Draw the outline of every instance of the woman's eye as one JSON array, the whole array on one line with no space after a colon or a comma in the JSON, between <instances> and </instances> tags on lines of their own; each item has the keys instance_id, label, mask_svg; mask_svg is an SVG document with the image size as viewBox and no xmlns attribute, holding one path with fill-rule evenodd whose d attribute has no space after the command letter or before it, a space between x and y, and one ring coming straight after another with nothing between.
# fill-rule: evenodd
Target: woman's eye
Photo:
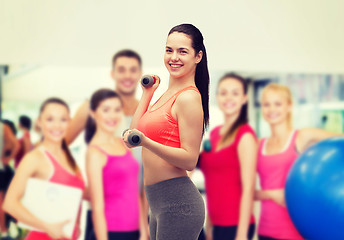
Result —
<instances>
[{"instance_id":1,"label":"woman's eye","mask_svg":"<svg viewBox=\"0 0 344 240\"><path fill-rule=\"evenodd\" d=\"M169 49L166 49L166 53L167 52L169 53L173 51Z\"/></svg>"}]
</instances>

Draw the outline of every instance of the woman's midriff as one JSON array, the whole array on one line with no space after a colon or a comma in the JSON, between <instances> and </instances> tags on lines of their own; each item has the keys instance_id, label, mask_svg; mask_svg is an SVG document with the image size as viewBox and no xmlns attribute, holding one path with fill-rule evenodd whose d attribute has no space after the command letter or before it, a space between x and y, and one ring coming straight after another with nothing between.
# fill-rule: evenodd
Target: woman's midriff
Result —
<instances>
[{"instance_id":1,"label":"woman's midriff","mask_svg":"<svg viewBox=\"0 0 344 240\"><path fill-rule=\"evenodd\" d=\"M143 157L144 179L144 185L149 185L153 184L169 179L179 177L187 176L186 170L181 169L174 166L170 164L149 150L145 148L143 148L142 153Z\"/></svg>"}]
</instances>

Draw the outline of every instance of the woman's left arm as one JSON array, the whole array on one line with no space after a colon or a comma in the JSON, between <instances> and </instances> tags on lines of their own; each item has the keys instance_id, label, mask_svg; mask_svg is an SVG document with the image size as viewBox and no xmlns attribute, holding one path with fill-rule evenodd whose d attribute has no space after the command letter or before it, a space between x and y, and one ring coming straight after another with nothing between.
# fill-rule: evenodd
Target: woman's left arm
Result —
<instances>
[{"instance_id":1,"label":"woman's left arm","mask_svg":"<svg viewBox=\"0 0 344 240\"><path fill-rule=\"evenodd\" d=\"M247 239L247 234L252 213L255 187L256 173L257 151L258 151L257 142L254 136L249 133L245 133L241 138L238 147L238 151L240 166L241 177L242 187L242 194L240 203L239 222L237 231L235 240Z\"/></svg>"},{"instance_id":2,"label":"woman's left arm","mask_svg":"<svg viewBox=\"0 0 344 240\"><path fill-rule=\"evenodd\" d=\"M197 163L202 136L203 122L203 113L200 95L194 91L188 91L179 95L174 105L178 123L180 140L181 145L180 148L170 147L156 142L145 136L141 133L142 139L141 145L171 164L179 168L190 171L194 169ZM128 133L125 133L124 140L129 147L131 146L127 142Z\"/></svg>"},{"instance_id":3,"label":"woman's left arm","mask_svg":"<svg viewBox=\"0 0 344 240\"><path fill-rule=\"evenodd\" d=\"M305 151L308 147L322 140L332 137L339 136L343 136L343 133L338 133L330 132L325 130L314 128L305 128L299 130L296 141L297 148L301 153Z\"/></svg>"}]
</instances>

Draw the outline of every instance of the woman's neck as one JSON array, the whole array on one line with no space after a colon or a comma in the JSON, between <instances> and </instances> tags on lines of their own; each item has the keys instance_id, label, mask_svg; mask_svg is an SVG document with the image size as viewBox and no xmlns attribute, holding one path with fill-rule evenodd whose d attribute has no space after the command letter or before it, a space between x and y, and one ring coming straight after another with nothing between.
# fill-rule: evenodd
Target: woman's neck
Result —
<instances>
[{"instance_id":1,"label":"woman's neck","mask_svg":"<svg viewBox=\"0 0 344 240\"><path fill-rule=\"evenodd\" d=\"M173 91L174 90L178 91L179 90L189 86L194 86L195 84L195 74L193 73L190 74L177 79L170 76L169 80L169 84L168 89Z\"/></svg>"},{"instance_id":2,"label":"woman's neck","mask_svg":"<svg viewBox=\"0 0 344 240\"><path fill-rule=\"evenodd\" d=\"M104 131L101 129L97 129L97 130L92 140L93 140L99 144L109 144L114 143L115 140L114 133Z\"/></svg>"},{"instance_id":3,"label":"woman's neck","mask_svg":"<svg viewBox=\"0 0 344 240\"><path fill-rule=\"evenodd\" d=\"M226 114L224 115L224 119L225 121L221 130L221 134L223 134L232 127L238 118L240 113L238 112L239 113L230 114Z\"/></svg>"},{"instance_id":4,"label":"woman's neck","mask_svg":"<svg viewBox=\"0 0 344 240\"><path fill-rule=\"evenodd\" d=\"M270 125L271 133L271 137L269 138L276 139L283 139L289 136L291 131L293 130L291 126L289 126L287 122L283 122L278 124L272 125Z\"/></svg>"},{"instance_id":5,"label":"woman's neck","mask_svg":"<svg viewBox=\"0 0 344 240\"><path fill-rule=\"evenodd\" d=\"M62 146L62 142L54 142L47 140L43 140L43 142L41 143L44 148L50 153L54 156L58 156L62 153L60 152L63 151Z\"/></svg>"}]
</instances>

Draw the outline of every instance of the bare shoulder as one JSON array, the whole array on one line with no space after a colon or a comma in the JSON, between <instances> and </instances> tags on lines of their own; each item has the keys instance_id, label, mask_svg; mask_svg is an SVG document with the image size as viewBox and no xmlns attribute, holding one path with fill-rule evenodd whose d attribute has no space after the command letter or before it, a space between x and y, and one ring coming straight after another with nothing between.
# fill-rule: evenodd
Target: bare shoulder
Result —
<instances>
[{"instance_id":1,"label":"bare shoulder","mask_svg":"<svg viewBox=\"0 0 344 240\"><path fill-rule=\"evenodd\" d=\"M247 146L248 145L257 145L257 141L254 135L251 132L247 132L243 134L240 139L239 145Z\"/></svg>"},{"instance_id":2,"label":"bare shoulder","mask_svg":"<svg viewBox=\"0 0 344 240\"><path fill-rule=\"evenodd\" d=\"M193 102L201 102L201 97L200 93L194 90L190 89L183 92L178 96L176 102L182 103Z\"/></svg>"},{"instance_id":3,"label":"bare shoulder","mask_svg":"<svg viewBox=\"0 0 344 240\"><path fill-rule=\"evenodd\" d=\"M181 108L186 110L197 109L196 105L202 106L202 102L201 95L197 92L193 90L186 90L179 95L176 100L176 105Z\"/></svg>"},{"instance_id":4,"label":"bare shoulder","mask_svg":"<svg viewBox=\"0 0 344 240\"><path fill-rule=\"evenodd\" d=\"M303 145L307 142L312 138L312 136L319 134L322 130L314 128L301 128L303 129L299 129L297 133L297 141Z\"/></svg>"},{"instance_id":5,"label":"bare shoulder","mask_svg":"<svg viewBox=\"0 0 344 240\"><path fill-rule=\"evenodd\" d=\"M106 160L106 157L104 153L100 152L100 150L99 150L94 147L88 147L86 154L86 159L89 164L94 165L94 164L99 165L104 165Z\"/></svg>"},{"instance_id":6,"label":"bare shoulder","mask_svg":"<svg viewBox=\"0 0 344 240\"><path fill-rule=\"evenodd\" d=\"M24 169L28 171L36 171L41 167L45 167L44 163L46 162L44 158L43 152L39 149L35 148L35 149L27 153L23 158L20 163L19 168Z\"/></svg>"}]
</instances>

